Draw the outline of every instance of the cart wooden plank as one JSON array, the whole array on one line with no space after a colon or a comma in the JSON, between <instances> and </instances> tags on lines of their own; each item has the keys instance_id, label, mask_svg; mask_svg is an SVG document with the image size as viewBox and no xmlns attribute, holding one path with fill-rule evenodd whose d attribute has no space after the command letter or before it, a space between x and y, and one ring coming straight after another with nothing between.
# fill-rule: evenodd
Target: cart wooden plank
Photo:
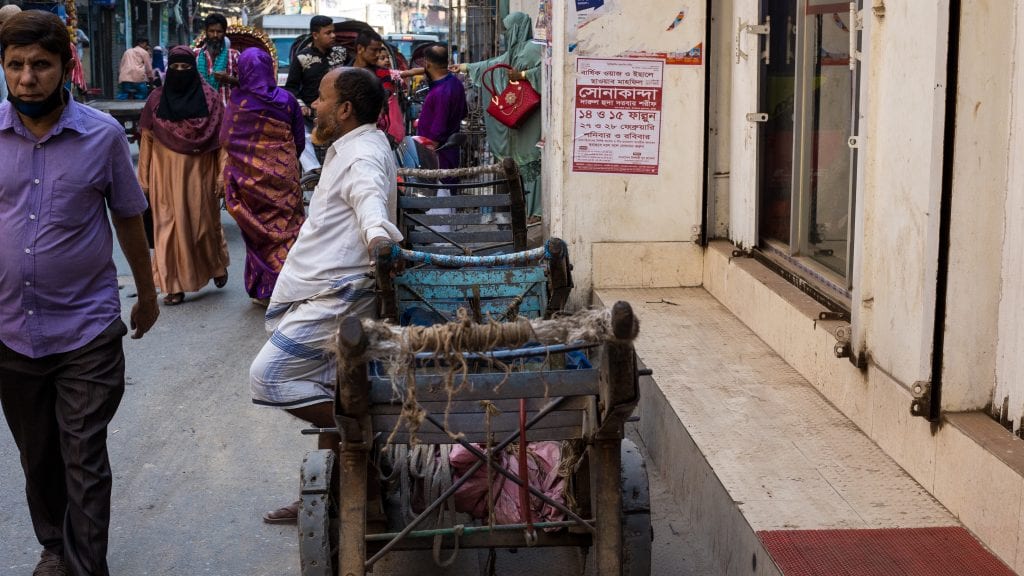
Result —
<instances>
[{"instance_id":1,"label":"cart wooden plank","mask_svg":"<svg viewBox=\"0 0 1024 576\"><path fill-rule=\"evenodd\" d=\"M542 373L518 372L507 375L502 373L470 374L464 387L460 377L454 382L461 387L452 396L452 400L486 400L516 398L553 398L565 396L597 395L599 373L597 369L568 370L546 371ZM416 396L419 401L445 401L449 399L444 376L432 374L416 374ZM388 378L372 377L369 404L390 403L395 395Z\"/></svg>"}]
</instances>

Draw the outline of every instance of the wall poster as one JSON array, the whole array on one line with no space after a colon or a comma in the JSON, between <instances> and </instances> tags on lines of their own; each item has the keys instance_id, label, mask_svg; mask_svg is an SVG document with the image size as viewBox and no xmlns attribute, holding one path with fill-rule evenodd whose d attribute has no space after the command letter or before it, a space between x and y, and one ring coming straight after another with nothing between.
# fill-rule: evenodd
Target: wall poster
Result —
<instances>
[{"instance_id":1,"label":"wall poster","mask_svg":"<svg viewBox=\"0 0 1024 576\"><path fill-rule=\"evenodd\" d=\"M581 58L577 59L573 164L573 172L588 172L657 175L659 162L664 61L658 60Z\"/></svg>"}]
</instances>

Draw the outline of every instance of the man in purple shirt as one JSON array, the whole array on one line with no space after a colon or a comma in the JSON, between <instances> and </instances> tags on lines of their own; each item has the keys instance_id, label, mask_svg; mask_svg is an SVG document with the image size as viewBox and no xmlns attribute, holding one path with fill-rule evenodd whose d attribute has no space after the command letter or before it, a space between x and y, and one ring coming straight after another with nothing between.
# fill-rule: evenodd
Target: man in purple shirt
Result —
<instances>
[{"instance_id":1,"label":"man in purple shirt","mask_svg":"<svg viewBox=\"0 0 1024 576\"><path fill-rule=\"evenodd\" d=\"M429 80L430 88L421 110L417 126L417 136L429 140L427 146L440 147L454 134L460 131L460 124L467 114L465 91L462 82L448 70L448 51L444 44L436 44L426 49L424 55L425 70ZM456 148L450 148L438 152L438 168L458 168L460 150Z\"/></svg>"},{"instance_id":2,"label":"man in purple shirt","mask_svg":"<svg viewBox=\"0 0 1024 576\"><path fill-rule=\"evenodd\" d=\"M124 391L124 357L121 338L129 331L122 322L116 272L112 258L113 242L107 211L132 271L139 297L129 319L137 339L156 322L158 308L142 217L147 202L134 175L128 146L122 127L110 117L73 101L63 87L73 68L70 37L60 18L48 12L25 11L8 20L0 33L0 45L9 97L0 107L0 154L9 168L0 179L0 403L21 456L28 505L35 532L44 551L33 575L109 575L106 561L112 476L106 446L106 430Z\"/></svg>"}]
</instances>

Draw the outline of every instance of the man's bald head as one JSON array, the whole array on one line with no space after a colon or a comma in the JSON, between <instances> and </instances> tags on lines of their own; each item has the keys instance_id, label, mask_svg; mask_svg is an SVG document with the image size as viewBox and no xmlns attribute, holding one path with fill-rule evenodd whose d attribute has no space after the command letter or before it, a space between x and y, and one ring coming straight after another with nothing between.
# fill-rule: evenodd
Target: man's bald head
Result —
<instances>
[{"instance_id":1,"label":"man's bald head","mask_svg":"<svg viewBox=\"0 0 1024 576\"><path fill-rule=\"evenodd\" d=\"M6 5L0 8L0 27L2 27L5 21L9 19L12 16L21 12L21 8L16 5Z\"/></svg>"}]
</instances>

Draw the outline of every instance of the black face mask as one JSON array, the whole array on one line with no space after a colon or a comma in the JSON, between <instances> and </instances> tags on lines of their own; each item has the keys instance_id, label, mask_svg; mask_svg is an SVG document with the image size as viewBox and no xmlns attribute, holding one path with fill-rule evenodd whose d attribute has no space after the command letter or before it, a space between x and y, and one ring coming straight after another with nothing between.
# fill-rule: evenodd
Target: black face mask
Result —
<instances>
[{"instance_id":1,"label":"black face mask","mask_svg":"<svg viewBox=\"0 0 1024 576\"><path fill-rule=\"evenodd\" d=\"M171 69L167 71L164 80L165 90L175 93L183 92L188 89L192 80L193 70L184 71Z\"/></svg>"},{"instance_id":2,"label":"black face mask","mask_svg":"<svg viewBox=\"0 0 1024 576\"><path fill-rule=\"evenodd\" d=\"M14 95L13 92L9 92L7 98L18 112L32 119L37 119L45 116L57 109L66 104L65 92L62 81L54 91L42 101L26 101Z\"/></svg>"}]
</instances>

